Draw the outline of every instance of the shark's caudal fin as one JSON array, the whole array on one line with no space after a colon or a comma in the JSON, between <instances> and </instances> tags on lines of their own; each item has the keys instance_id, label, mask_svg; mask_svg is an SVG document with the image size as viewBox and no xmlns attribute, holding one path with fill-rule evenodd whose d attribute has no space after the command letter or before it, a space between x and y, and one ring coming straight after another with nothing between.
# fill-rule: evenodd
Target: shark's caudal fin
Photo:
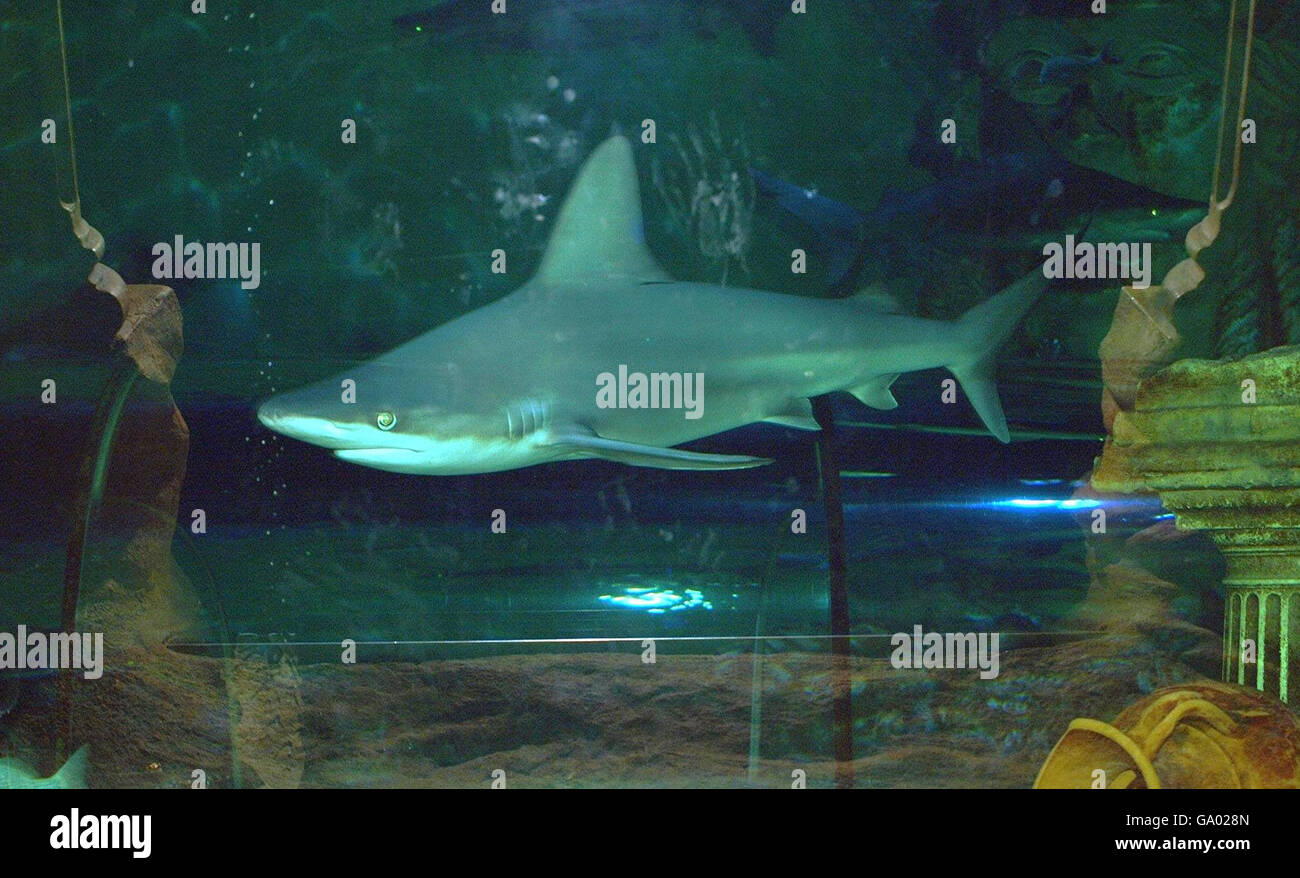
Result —
<instances>
[{"instance_id":1,"label":"shark's caudal fin","mask_svg":"<svg viewBox=\"0 0 1300 878\"><path fill-rule=\"evenodd\" d=\"M961 385L976 412L991 433L1004 443L1011 441L995 382L995 366L998 349L1014 330L1023 316L1045 290L1048 282L1040 266L1035 269L992 298L968 310L957 322L961 351L959 358L947 366Z\"/></svg>"}]
</instances>

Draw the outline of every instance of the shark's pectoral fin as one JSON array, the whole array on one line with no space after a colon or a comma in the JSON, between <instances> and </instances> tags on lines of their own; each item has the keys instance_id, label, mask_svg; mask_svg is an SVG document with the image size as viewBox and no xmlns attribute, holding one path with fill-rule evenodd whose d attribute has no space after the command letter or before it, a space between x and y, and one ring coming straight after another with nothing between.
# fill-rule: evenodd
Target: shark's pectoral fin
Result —
<instances>
[{"instance_id":1,"label":"shark's pectoral fin","mask_svg":"<svg viewBox=\"0 0 1300 878\"><path fill-rule=\"evenodd\" d=\"M876 377L861 385L847 389L852 395L868 406L882 410L889 410L897 407L898 403L890 390L892 383L899 377L897 372Z\"/></svg>"},{"instance_id":2,"label":"shark's pectoral fin","mask_svg":"<svg viewBox=\"0 0 1300 878\"><path fill-rule=\"evenodd\" d=\"M773 415L763 419L763 422L787 427L795 429L815 431L820 429L820 425L812 417L804 417L796 415Z\"/></svg>"},{"instance_id":3,"label":"shark's pectoral fin","mask_svg":"<svg viewBox=\"0 0 1300 878\"><path fill-rule=\"evenodd\" d=\"M814 417L810 401L806 398L792 398L785 408L762 419L765 422L802 430L819 430L820 428Z\"/></svg>"},{"instance_id":4,"label":"shark's pectoral fin","mask_svg":"<svg viewBox=\"0 0 1300 878\"><path fill-rule=\"evenodd\" d=\"M548 445L575 457L595 457L637 466L679 470L724 470L750 468L771 463L770 459L739 455L724 455L693 452L672 448L665 448L607 439L592 433L575 430L556 435Z\"/></svg>"}]
</instances>

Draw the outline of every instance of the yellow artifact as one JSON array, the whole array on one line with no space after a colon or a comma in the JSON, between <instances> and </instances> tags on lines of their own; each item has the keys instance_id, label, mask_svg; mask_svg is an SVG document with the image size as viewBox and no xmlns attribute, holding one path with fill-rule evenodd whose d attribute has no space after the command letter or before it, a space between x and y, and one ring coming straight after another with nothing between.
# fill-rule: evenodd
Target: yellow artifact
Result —
<instances>
[{"instance_id":1,"label":"yellow artifact","mask_svg":"<svg viewBox=\"0 0 1300 878\"><path fill-rule=\"evenodd\" d=\"M1199 788L1300 788L1300 726L1285 705L1272 697L1241 686L1209 681L1158 690L1124 710L1112 725L1093 719L1075 719L1046 759L1033 788L1063 789L1106 788L1120 789Z\"/></svg>"}]
</instances>

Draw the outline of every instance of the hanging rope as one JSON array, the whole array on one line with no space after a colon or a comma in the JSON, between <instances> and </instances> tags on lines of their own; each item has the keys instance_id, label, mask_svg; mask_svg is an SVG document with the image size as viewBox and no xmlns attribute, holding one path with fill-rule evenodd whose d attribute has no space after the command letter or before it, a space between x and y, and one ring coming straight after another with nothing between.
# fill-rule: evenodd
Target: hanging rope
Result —
<instances>
[{"instance_id":1,"label":"hanging rope","mask_svg":"<svg viewBox=\"0 0 1300 878\"><path fill-rule=\"evenodd\" d=\"M70 96L70 79L68 69L68 57L64 27L61 0L56 0L56 10L68 136L73 194L72 202L64 202L60 197L60 205L69 213L74 233L83 247L93 252L97 260L103 259L105 244L103 236L82 217L74 133Z\"/></svg>"},{"instance_id":2,"label":"hanging rope","mask_svg":"<svg viewBox=\"0 0 1300 878\"><path fill-rule=\"evenodd\" d=\"M1172 281L1168 276L1162 285L1172 293L1175 299L1195 288L1204 276L1195 262L1199 253L1216 239L1221 228L1222 216L1235 198L1239 182L1243 142L1241 128L1245 116L1255 19L1256 0L1250 0L1247 16L1247 30L1244 48L1235 127L1231 135L1235 141L1233 152L1232 177L1228 192L1222 199L1218 198L1224 150L1224 136L1228 115L1228 88L1233 57L1233 47L1237 18L1237 0L1232 0L1230 8L1221 101L1220 122L1216 147L1216 156L1207 216L1189 230L1185 243L1189 258L1171 271Z\"/></svg>"},{"instance_id":3,"label":"hanging rope","mask_svg":"<svg viewBox=\"0 0 1300 878\"><path fill-rule=\"evenodd\" d=\"M1223 133L1227 118L1228 100L1228 86L1230 75L1236 19L1237 0L1232 0L1230 15L1221 100L1221 114L1217 145L1216 159L1210 198L1210 207L1222 211L1231 205L1237 190L1242 149L1241 126L1244 119L1253 37L1256 0L1250 0L1247 22L1247 31L1243 59L1236 123L1232 181L1228 193L1221 201L1217 198L1223 149Z\"/></svg>"}]
</instances>

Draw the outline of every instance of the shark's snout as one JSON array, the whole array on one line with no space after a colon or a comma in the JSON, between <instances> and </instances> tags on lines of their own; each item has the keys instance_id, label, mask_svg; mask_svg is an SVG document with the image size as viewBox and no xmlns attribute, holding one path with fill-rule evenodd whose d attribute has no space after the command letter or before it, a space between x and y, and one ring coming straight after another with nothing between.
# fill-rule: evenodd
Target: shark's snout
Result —
<instances>
[{"instance_id":1,"label":"shark's snout","mask_svg":"<svg viewBox=\"0 0 1300 878\"><path fill-rule=\"evenodd\" d=\"M257 412L257 419L269 429L280 434L326 448L337 449L363 447L369 443L356 433L361 432L353 425L324 416L312 413L279 395L263 402Z\"/></svg>"},{"instance_id":2,"label":"shark's snout","mask_svg":"<svg viewBox=\"0 0 1300 878\"><path fill-rule=\"evenodd\" d=\"M281 411L274 399L263 402L258 408L256 414L258 420L269 429L273 430L277 430L277 424L281 417Z\"/></svg>"},{"instance_id":3,"label":"shark's snout","mask_svg":"<svg viewBox=\"0 0 1300 878\"><path fill-rule=\"evenodd\" d=\"M303 417L296 415L292 407L286 407L279 396L265 401L259 407L257 411L257 418L264 426L273 431L296 438L305 438L298 435L305 421L317 420Z\"/></svg>"}]
</instances>

